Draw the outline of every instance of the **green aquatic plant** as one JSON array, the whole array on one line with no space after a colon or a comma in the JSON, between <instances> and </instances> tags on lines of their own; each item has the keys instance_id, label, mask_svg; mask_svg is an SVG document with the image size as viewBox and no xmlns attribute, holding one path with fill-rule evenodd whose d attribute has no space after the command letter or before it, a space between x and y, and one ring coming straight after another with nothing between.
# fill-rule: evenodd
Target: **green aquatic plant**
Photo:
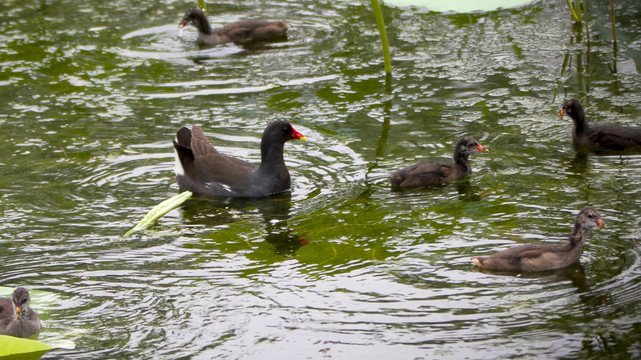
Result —
<instances>
[{"instance_id":1,"label":"green aquatic plant","mask_svg":"<svg viewBox=\"0 0 641 360\"><path fill-rule=\"evenodd\" d=\"M36 360L49 351L53 349L53 348L43 343L36 340L27 339L4 335L0 335L0 359L11 359L32 360Z\"/></svg>"},{"instance_id":2,"label":"green aquatic plant","mask_svg":"<svg viewBox=\"0 0 641 360\"><path fill-rule=\"evenodd\" d=\"M193 194L189 191L185 191L162 202L150 210L146 215L136 226L125 233L122 237L126 237L137 231L141 230L151 225L158 219L167 213L180 205L190 198Z\"/></svg>"},{"instance_id":3,"label":"green aquatic plant","mask_svg":"<svg viewBox=\"0 0 641 360\"><path fill-rule=\"evenodd\" d=\"M382 47L384 62L385 70L386 74L391 74L392 69L391 66L391 59L390 55L387 35L383 16L381 8L378 0L371 0L372 6L376 20L380 36Z\"/></svg>"},{"instance_id":4,"label":"green aquatic plant","mask_svg":"<svg viewBox=\"0 0 641 360\"><path fill-rule=\"evenodd\" d=\"M206 14L207 12L206 8L206 4L204 0L197 0L197 7L201 10Z\"/></svg>"},{"instance_id":5,"label":"green aquatic plant","mask_svg":"<svg viewBox=\"0 0 641 360\"><path fill-rule=\"evenodd\" d=\"M582 21L581 12L581 5L580 0L574 0L574 2L571 1L573 0L566 0L569 8L572 19L576 22L580 22Z\"/></svg>"},{"instance_id":6,"label":"green aquatic plant","mask_svg":"<svg viewBox=\"0 0 641 360\"><path fill-rule=\"evenodd\" d=\"M617 38L616 31L615 10L614 9L614 0L610 0L610 11L612 28L612 32L614 45L615 49L616 49Z\"/></svg>"}]
</instances>

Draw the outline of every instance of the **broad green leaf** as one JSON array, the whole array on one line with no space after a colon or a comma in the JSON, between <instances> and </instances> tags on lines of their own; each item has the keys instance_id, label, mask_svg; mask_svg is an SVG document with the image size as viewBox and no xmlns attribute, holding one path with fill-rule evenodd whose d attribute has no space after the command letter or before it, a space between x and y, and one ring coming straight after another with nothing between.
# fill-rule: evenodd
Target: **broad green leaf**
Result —
<instances>
[{"instance_id":1,"label":"broad green leaf","mask_svg":"<svg viewBox=\"0 0 641 360\"><path fill-rule=\"evenodd\" d=\"M436 12L456 12L463 13L477 11L492 11L501 8L510 8L524 5L532 2L535 0L450 0L446 1L440 0L385 0L385 3L401 7L408 6L412 6L423 7Z\"/></svg>"},{"instance_id":2,"label":"broad green leaf","mask_svg":"<svg viewBox=\"0 0 641 360\"><path fill-rule=\"evenodd\" d=\"M177 207L190 198L193 194L189 191L185 191L162 202L150 210L142 220L133 228L126 232L122 237L126 237L137 231L145 228L151 225L158 219L170 211Z\"/></svg>"},{"instance_id":3,"label":"broad green leaf","mask_svg":"<svg viewBox=\"0 0 641 360\"><path fill-rule=\"evenodd\" d=\"M0 335L0 360L35 360L40 358L44 354L52 349L52 347L35 340L19 338L5 335Z\"/></svg>"}]
</instances>

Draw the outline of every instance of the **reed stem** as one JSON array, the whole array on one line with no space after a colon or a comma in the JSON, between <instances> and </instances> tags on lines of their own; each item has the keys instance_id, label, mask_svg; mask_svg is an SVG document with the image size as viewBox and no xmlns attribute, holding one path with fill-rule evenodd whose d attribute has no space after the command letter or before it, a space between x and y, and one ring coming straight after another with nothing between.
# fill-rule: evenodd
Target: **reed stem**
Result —
<instances>
[{"instance_id":1,"label":"reed stem","mask_svg":"<svg viewBox=\"0 0 641 360\"><path fill-rule=\"evenodd\" d=\"M391 74L392 69L391 66L391 61L388 42L383 15L378 0L371 0L371 2L380 35L384 60L385 70L386 74Z\"/></svg>"}]
</instances>

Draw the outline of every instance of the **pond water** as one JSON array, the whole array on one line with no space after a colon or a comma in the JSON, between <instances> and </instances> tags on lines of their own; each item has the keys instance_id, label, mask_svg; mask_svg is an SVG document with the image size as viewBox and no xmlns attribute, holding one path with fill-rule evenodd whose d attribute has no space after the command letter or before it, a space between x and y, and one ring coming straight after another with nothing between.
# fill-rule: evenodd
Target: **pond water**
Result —
<instances>
[{"instance_id":1,"label":"pond water","mask_svg":"<svg viewBox=\"0 0 641 360\"><path fill-rule=\"evenodd\" d=\"M0 3L0 168L0 252L0 285L33 289L56 294L60 302L46 307L32 302L45 324L38 340L70 339L76 349L53 349L44 359L275 359L368 358L372 359L637 358L641 356L641 256L638 244L641 222L641 155L576 158L570 142L571 120L555 116L566 98L580 98L591 121L641 126L641 3L635 0L616 1L618 47L613 48L608 2L590 2L590 38L571 22L565 0L543 0L515 9L469 14L444 14L413 8L384 7L393 61L392 80L386 85L376 24L368 3L316 0L264 2L227 1L208 4L209 17L216 26L249 16L288 20L292 25L287 42L248 48L232 45L199 47L193 27L179 34L178 21L193 2L171 1L26 0ZM127 238L121 237L153 206L179 192L173 176L173 137L180 126L198 124L221 152L258 162L260 136L267 122L288 119L310 142L288 141L284 154L292 177L292 193L261 200L193 201L165 215L155 226ZM547 274L489 274L475 269L469 259L520 243L561 242L569 235L577 211L588 204L598 209L609 229L592 230L580 264ZM455 140L468 133L491 150L472 157L473 174L462 184L400 193L389 192L388 179L391 171L427 159L450 159Z\"/></svg>"}]
</instances>

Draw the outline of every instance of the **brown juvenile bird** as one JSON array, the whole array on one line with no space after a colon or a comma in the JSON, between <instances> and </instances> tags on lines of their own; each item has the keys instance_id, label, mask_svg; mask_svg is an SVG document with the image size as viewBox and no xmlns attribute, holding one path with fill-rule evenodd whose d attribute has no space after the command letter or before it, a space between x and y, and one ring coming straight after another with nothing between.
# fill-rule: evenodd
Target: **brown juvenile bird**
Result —
<instances>
[{"instance_id":1,"label":"brown juvenile bird","mask_svg":"<svg viewBox=\"0 0 641 360\"><path fill-rule=\"evenodd\" d=\"M558 115L560 117L566 115L570 117L574 123L572 138L573 144L578 151L601 152L613 152L630 150L641 151L641 129L621 126L616 124L598 125L591 126L587 123L584 110L579 101L575 99L570 99L565 102Z\"/></svg>"},{"instance_id":2,"label":"brown juvenile bird","mask_svg":"<svg viewBox=\"0 0 641 360\"><path fill-rule=\"evenodd\" d=\"M205 15L200 9L192 8L186 12L183 18L179 24L180 29L188 24L194 26L198 31L198 36L199 40L206 44L213 45L233 42L241 44L255 42L270 42L286 40L287 36L287 29L292 26L284 21L271 21L259 19L248 19L228 24L221 28L212 29L210 23Z\"/></svg>"},{"instance_id":3,"label":"brown juvenile bird","mask_svg":"<svg viewBox=\"0 0 641 360\"><path fill-rule=\"evenodd\" d=\"M469 155L478 152L490 152L470 136L464 136L458 140L453 153L453 163L449 162L424 162L399 170L391 175L390 182L393 190L397 190L427 186L432 185L437 185L453 181L471 173L471 167L469 161Z\"/></svg>"},{"instance_id":4,"label":"brown juvenile bird","mask_svg":"<svg viewBox=\"0 0 641 360\"><path fill-rule=\"evenodd\" d=\"M19 287L14 290L11 298L0 298L0 335L7 335L16 337L27 338L41 330L41 323L38 314L29 307L30 297L28 292L24 287Z\"/></svg>"},{"instance_id":5,"label":"brown juvenile bird","mask_svg":"<svg viewBox=\"0 0 641 360\"><path fill-rule=\"evenodd\" d=\"M580 259L587 237L589 230L595 227L606 228L597 210L591 207L585 207L578 214L575 222L573 231L566 243L555 245L524 245L515 247L499 252L487 257L478 257L472 258L472 262L476 265L482 268L494 270L517 271L540 271L558 269L568 266L576 262Z\"/></svg>"}]
</instances>

